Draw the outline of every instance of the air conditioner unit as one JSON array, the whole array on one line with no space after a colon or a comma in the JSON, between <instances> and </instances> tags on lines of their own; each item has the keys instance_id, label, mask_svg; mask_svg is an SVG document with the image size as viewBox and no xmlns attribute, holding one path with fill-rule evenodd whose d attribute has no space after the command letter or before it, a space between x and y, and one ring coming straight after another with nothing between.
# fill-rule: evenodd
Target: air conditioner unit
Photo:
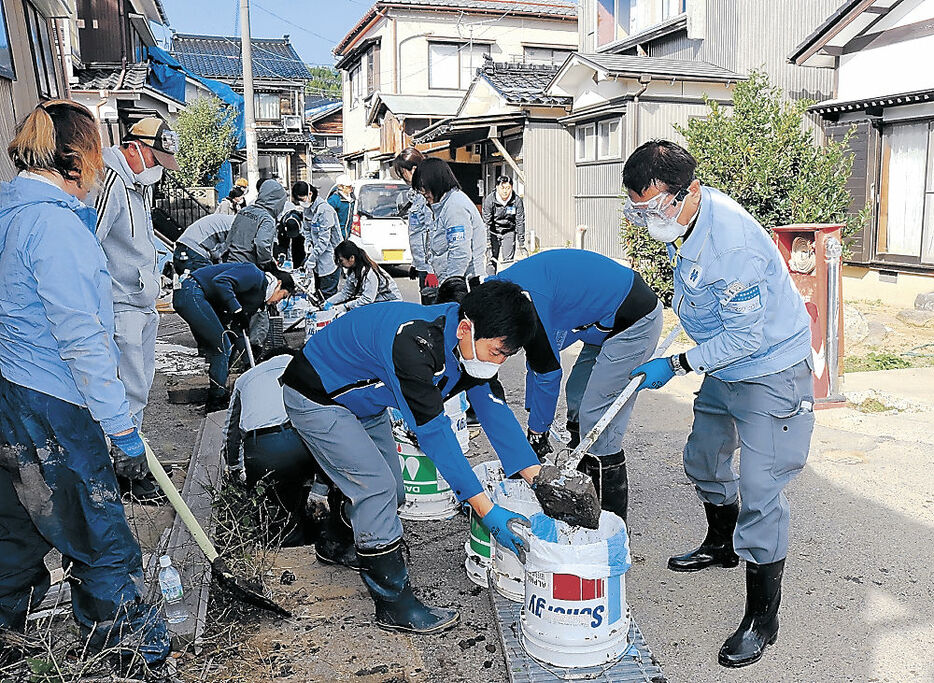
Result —
<instances>
[{"instance_id":1,"label":"air conditioner unit","mask_svg":"<svg viewBox=\"0 0 934 683\"><path fill-rule=\"evenodd\" d=\"M285 130L289 130L302 131L302 117L299 115L287 115L282 117L282 125Z\"/></svg>"}]
</instances>

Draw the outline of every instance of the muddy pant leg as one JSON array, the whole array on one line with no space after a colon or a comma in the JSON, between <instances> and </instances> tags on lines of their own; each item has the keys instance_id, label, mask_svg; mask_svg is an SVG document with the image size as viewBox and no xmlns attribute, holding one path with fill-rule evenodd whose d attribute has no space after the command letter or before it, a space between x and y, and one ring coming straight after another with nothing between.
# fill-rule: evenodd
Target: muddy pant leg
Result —
<instances>
[{"instance_id":1,"label":"muddy pant leg","mask_svg":"<svg viewBox=\"0 0 934 683\"><path fill-rule=\"evenodd\" d=\"M148 396L153 382L155 371L155 348L159 319L159 314L154 310L124 309L114 311L115 334L114 338L120 352L118 375L124 385L132 419L137 427L142 426L143 412L148 402Z\"/></svg>"},{"instance_id":2,"label":"muddy pant leg","mask_svg":"<svg viewBox=\"0 0 934 683\"><path fill-rule=\"evenodd\" d=\"M337 291L340 282L341 270L337 269L332 273L328 275L320 276L319 281L319 289L322 295L326 298L333 296Z\"/></svg>"},{"instance_id":3,"label":"muddy pant leg","mask_svg":"<svg viewBox=\"0 0 934 683\"><path fill-rule=\"evenodd\" d=\"M63 555L63 565L70 574L73 614L93 650L114 646L137 649L151 662L161 661L170 651L165 623L155 610L141 601L142 569L140 549L127 524L104 435L86 409L0 379L0 393L5 410L3 440L12 445L17 467L10 477L17 496L38 533Z\"/></svg>"},{"instance_id":4,"label":"muddy pant leg","mask_svg":"<svg viewBox=\"0 0 934 683\"><path fill-rule=\"evenodd\" d=\"M211 381L209 393L212 398L223 398L227 393L227 383L229 371L229 358L231 343L217 314L206 299L203 292L197 282L190 278L184 281L173 297L173 305L176 311L189 325L199 347L203 349L209 364L209 377Z\"/></svg>"},{"instance_id":5,"label":"muddy pant leg","mask_svg":"<svg viewBox=\"0 0 934 683\"><path fill-rule=\"evenodd\" d=\"M585 343L576 360L565 385L565 389L567 408L567 422L579 422L580 406L588 382L601 347L597 345Z\"/></svg>"},{"instance_id":6,"label":"muddy pant leg","mask_svg":"<svg viewBox=\"0 0 934 683\"><path fill-rule=\"evenodd\" d=\"M489 255L487 271L487 275L491 276L496 274L500 256L501 244L501 238L499 234L492 232L488 232Z\"/></svg>"},{"instance_id":7,"label":"muddy pant leg","mask_svg":"<svg viewBox=\"0 0 934 683\"><path fill-rule=\"evenodd\" d=\"M612 336L604 342L597 357L580 405L580 427L582 436L592 429L630 381L629 376L633 369L651 358L657 345L662 327L662 308L661 303L651 312L623 331ZM599 457L618 453L622 447L622 443L636 399L634 394L617 414L589 450L591 454Z\"/></svg>"},{"instance_id":8,"label":"muddy pant leg","mask_svg":"<svg viewBox=\"0 0 934 683\"><path fill-rule=\"evenodd\" d=\"M500 263L505 267L515 260L516 242L516 235L515 231L509 231L499 236L500 238Z\"/></svg>"},{"instance_id":9,"label":"muddy pant leg","mask_svg":"<svg viewBox=\"0 0 934 683\"><path fill-rule=\"evenodd\" d=\"M814 422L812 375L807 363L803 362L777 373L733 384L731 408L737 427L741 444L739 485L741 505L733 545L742 559L759 564L767 564L786 558L790 513L789 504L783 490L803 468L807 459Z\"/></svg>"},{"instance_id":10,"label":"muddy pant leg","mask_svg":"<svg viewBox=\"0 0 934 683\"><path fill-rule=\"evenodd\" d=\"M401 464L395 440L392 434L392 424L387 410L379 415L370 419L361 421L366 431L385 459L396 480L396 491L399 507L405 502L405 492L402 473Z\"/></svg>"},{"instance_id":11,"label":"muddy pant leg","mask_svg":"<svg viewBox=\"0 0 934 683\"><path fill-rule=\"evenodd\" d=\"M352 502L348 510L356 545L364 549L383 548L402 537L402 526L397 514L398 496L395 469L391 467L360 421L347 409L341 406L321 405L309 400L289 387L283 387L283 395L286 411L293 426L314 454L320 465L337 487Z\"/></svg>"},{"instance_id":12,"label":"muddy pant leg","mask_svg":"<svg viewBox=\"0 0 934 683\"><path fill-rule=\"evenodd\" d=\"M733 417L730 413L731 395L731 385L707 374L696 396L693 407L694 419L692 429L683 451L684 472L692 482L701 501L719 506L734 503L738 494L738 477L732 467L733 456L740 443Z\"/></svg>"},{"instance_id":13,"label":"muddy pant leg","mask_svg":"<svg viewBox=\"0 0 934 683\"><path fill-rule=\"evenodd\" d=\"M51 547L39 533L16 494L11 473L5 468L6 464L17 457L10 446L0 446L2 451L0 469L0 628L23 630L28 610L35 607L42 599L50 585L50 576L43 559Z\"/></svg>"}]
</instances>

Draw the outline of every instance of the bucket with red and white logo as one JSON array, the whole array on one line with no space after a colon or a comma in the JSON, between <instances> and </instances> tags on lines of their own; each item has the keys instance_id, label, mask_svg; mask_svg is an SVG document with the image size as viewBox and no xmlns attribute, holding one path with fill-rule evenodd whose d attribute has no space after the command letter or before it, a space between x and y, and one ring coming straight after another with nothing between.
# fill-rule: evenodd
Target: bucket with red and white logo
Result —
<instances>
[{"instance_id":1,"label":"bucket with red and white logo","mask_svg":"<svg viewBox=\"0 0 934 683\"><path fill-rule=\"evenodd\" d=\"M625 526L620 518L608 512L602 512L598 530L588 530L566 525L539 514L532 518L533 530L526 567L524 602L520 619L520 641L530 656L544 663L565 668L587 667L613 663L625 654L629 646L630 618L625 592L625 572L631 563Z\"/></svg>"}]
</instances>

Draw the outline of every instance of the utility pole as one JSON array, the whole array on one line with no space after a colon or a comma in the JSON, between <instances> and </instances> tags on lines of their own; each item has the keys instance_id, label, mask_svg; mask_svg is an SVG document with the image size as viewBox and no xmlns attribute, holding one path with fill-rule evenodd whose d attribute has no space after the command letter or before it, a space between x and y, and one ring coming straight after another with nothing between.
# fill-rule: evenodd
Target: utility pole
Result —
<instances>
[{"instance_id":1,"label":"utility pole","mask_svg":"<svg viewBox=\"0 0 934 683\"><path fill-rule=\"evenodd\" d=\"M259 178L259 171L257 141L255 122L251 36L250 29L249 0L240 0L241 36L241 50L244 87L244 117L247 165L247 177L249 185L247 194L252 196L256 182Z\"/></svg>"}]
</instances>

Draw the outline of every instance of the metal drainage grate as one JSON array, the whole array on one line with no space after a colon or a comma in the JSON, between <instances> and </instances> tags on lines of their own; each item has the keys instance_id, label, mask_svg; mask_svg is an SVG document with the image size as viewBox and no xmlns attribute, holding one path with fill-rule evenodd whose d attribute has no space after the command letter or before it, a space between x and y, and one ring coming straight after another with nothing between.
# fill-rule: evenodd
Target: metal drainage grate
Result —
<instances>
[{"instance_id":1,"label":"metal drainage grate","mask_svg":"<svg viewBox=\"0 0 934 683\"><path fill-rule=\"evenodd\" d=\"M630 621L629 649L623 657L613 664L599 666L566 669L543 664L534 659L525 651L520 642L520 626L519 622L522 605L504 598L493 589L489 589L490 600L497 617L497 628L504 650L510 683L532 683L568 680L583 680L610 683L667 683L667 679L652 655L645 640L634 619Z\"/></svg>"}]
</instances>

